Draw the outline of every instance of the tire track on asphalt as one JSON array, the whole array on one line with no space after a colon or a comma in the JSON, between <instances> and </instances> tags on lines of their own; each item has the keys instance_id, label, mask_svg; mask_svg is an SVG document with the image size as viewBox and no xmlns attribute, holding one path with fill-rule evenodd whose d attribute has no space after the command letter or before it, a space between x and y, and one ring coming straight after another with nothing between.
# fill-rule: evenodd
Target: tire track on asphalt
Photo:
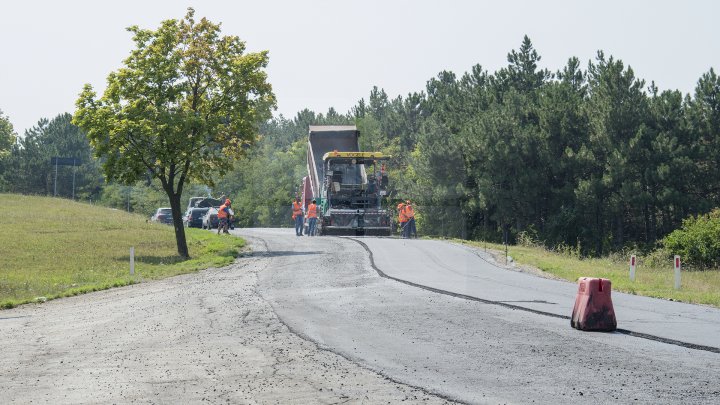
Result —
<instances>
[{"instance_id":1,"label":"tire track on asphalt","mask_svg":"<svg viewBox=\"0 0 720 405\"><path fill-rule=\"evenodd\" d=\"M570 316L561 315L512 304L506 302L491 300L440 289L398 278L388 275L377 267L375 263L373 253L365 243L358 239L351 237L345 237L354 241L361 245L368 254L372 268L382 277L421 289L462 299L474 301L492 305L496 305L510 309L528 312L539 315L568 320L571 320ZM630 336L691 349L705 351L720 354L720 348L696 344L633 331L631 330L618 328L615 332Z\"/></svg>"}]
</instances>

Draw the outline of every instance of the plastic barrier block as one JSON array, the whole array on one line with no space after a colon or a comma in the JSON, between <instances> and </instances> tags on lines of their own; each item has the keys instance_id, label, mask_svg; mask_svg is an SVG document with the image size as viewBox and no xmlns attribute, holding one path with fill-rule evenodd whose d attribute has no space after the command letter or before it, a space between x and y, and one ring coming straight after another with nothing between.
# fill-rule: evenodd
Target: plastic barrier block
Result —
<instances>
[{"instance_id":1,"label":"plastic barrier block","mask_svg":"<svg viewBox=\"0 0 720 405\"><path fill-rule=\"evenodd\" d=\"M582 277L578 282L579 286L571 318L571 326L576 329L587 331L614 331L617 327L617 323L611 297L611 281L607 279Z\"/></svg>"}]
</instances>

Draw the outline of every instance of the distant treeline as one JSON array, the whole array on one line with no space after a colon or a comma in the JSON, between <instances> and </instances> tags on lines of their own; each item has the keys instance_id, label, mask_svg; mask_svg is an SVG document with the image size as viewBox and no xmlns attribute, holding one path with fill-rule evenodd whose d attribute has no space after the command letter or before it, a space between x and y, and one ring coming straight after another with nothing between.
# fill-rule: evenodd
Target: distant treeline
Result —
<instances>
[{"instance_id":1,"label":"distant treeline","mask_svg":"<svg viewBox=\"0 0 720 405\"><path fill-rule=\"evenodd\" d=\"M411 198L419 207L420 233L500 241L505 233L512 242L521 238L554 247L572 248L586 255L600 255L630 246L652 250L661 239L682 224L683 219L720 207L720 80L712 68L698 79L694 94L684 95L676 90L659 91L656 85L635 77L631 67L601 52L584 68L576 57L555 73L538 67L540 56L526 36L519 49L508 53L508 65L492 74L478 65L459 77L445 70L429 80L424 90L390 99L383 89L373 88L367 101L362 99L345 115L331 109L323 115L305 109L291 119L281 116L262 125L258 141L233 172L217 180L216 191L233 197L244 225L261 226L289 225L287 210L305 172L306 137L309 124L357 124L363 150L380 150L393 156L390 171L393 202ZM51 194L49 156L62 153L60 140L47 140L45 147L52 151L37 157L38 141L58 118L69 126L69 116L62 116L29 131L21 142L14 145L2 164L2 189L8 191ZM111 200L96 165L87 165L76 172L77 196ZM85 143L75 149L90 156ZM84 138L69 130L67 139ZM58 188L67 196L67 185ZM67 169L61 181L69 181ZM206 189L198 186L188 193Z\"/></svg>"},{"instance_id":2,"label":"distant treeline","mask_svg":"<svg viewBox=\"0 0 720 405\"><path fill-rule=\"evenodd\" d=\"M699 78L694 94L685 96L676 90L659 91L656 85L635 77L633 70L621 61L600 53L584 68L576 57L555 73L538 67L540 56L526 36L519 49L508 53L508 65L492 74L477 65L460 77L446 70L428 81L423 91L392 99L381 89L373 88L367 101L361 100L345 115L331 109L324 115L305 110L292 119L278 118L263 126L263 137L248 159L220 184L239 195L248 211L246 220L258 225L275 225L288 222L277 210L285 209L305 172L305 142L308 124L357 124L363 150L379 150L393 155L391 178L395 201L408 198L419 204L421 233L501 241L505 230L513 243L519 236L552 247L565 246L593 256L630 246L653 249L657 241L681 225L683 219L720 206L720 80L712 69Z\"/></svg>"}]
</instances>

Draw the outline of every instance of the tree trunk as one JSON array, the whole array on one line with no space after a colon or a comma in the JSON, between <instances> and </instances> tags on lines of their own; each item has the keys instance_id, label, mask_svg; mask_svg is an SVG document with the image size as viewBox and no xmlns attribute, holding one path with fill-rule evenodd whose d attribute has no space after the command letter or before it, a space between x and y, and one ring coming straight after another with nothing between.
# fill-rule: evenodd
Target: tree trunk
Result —
<instances>
[{"instance_id":1,"label":"tree trunk","mask_svg":"<svg viewBox=\"0 0 720 405\"><path fill-rule=\"evenodd\" d=\"M170 192L168 192L171 208L172 208L173 224L175 231L178 255L188 260L189 256L182 217L183 213L181 209L180 200L181 195Z\"/></svg>"}]
</instances>

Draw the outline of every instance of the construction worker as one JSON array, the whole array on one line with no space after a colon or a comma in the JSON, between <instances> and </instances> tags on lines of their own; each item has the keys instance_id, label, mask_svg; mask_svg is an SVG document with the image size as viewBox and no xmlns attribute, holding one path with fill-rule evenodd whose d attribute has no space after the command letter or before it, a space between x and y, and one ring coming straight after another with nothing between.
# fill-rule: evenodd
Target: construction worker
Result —
<instances>
[{"instance_id":1,"label":"construction worker","mask_svg":"<svg viewBox=\"0 0 720 405\"><path fill-rule=\"evenodd\" d=\"M229 221L231 218L230 211L231 201L227 198L218 210L218 218L219 222L218 227L218 234L222 233L229 233Z\"/></svg>"},{"instance_id":2,"label":"construction worker","mask_svg":"<svg viewBox=\"0 0 720 405\"><path fill-rule=\"evenodd\" d=\"M292 218L295 222L295 228L296 236L302 236L304 221L303 209L300 200L297 196L292 204Z\"/></svg>"},{"instance_id":3,"label":"construction worker","mask_svg":"<svg viewBox=\"0 0 720 405\"><path fill-rule=\"evenodd\" d=\"M406 226L406 237L408 238L412 237L417 238L417 234L415 220L415 213L410 200L407 200L405 204L404 212L408 222Z\"/></svg>"},{"instance_id":4,"label":"construction worker","mask_svg":"<svg viewBox=\"0 0 720 405\"><path fill-rule=\"evenodd\" d=\"M397 207L398 213L398 221L400 228L400 232L402 236L402 238L405 238L406 233L407 217L405 216L404 207L404 203L400 202Z\"/></svg>"},{"instance_id":5,"label":"construction worker","mask_svg":"<svg viewBox=\"0 0 720 405\"><path fill-rule=\"evenodd\" d=\"M316 225L317 219L317 208L316 201L317 200L313 199L307 210L307 216L309 225L308 226L308 236L315 236Z\"/></svg>"}]
</instances>

